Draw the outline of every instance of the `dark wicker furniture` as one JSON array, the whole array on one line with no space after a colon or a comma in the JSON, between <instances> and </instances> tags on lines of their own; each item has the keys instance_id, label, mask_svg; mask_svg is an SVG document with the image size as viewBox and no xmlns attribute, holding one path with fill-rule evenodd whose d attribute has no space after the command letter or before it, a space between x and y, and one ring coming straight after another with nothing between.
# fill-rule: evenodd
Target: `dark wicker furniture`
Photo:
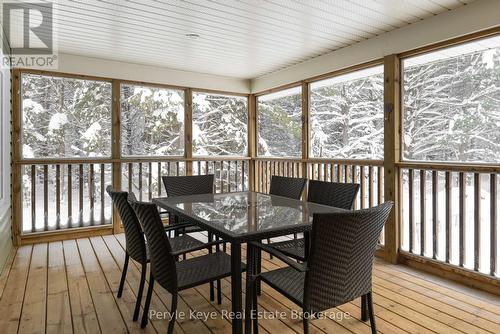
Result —
<instances>
[{"instance_id":1,"label":"dark wicker furniture","mask_svg":"<svg viewBox=\"0 0 500 334\"><path fill-rule=\"evenodd\" d=\"M360 185L351 183L339 183L311 180L309 181L308 198L308 202L317 203L349 210L353 209L353 204L359 189ZM288 256L301 261L306 261L307 257L308 247L305 246L307 242L306 238L293 238L295 239L279 242L271 243L271 246Z\"/></svg>"},{"instance_id":2,"label":"dark wicker furniture","mask_svg":"<svg viewBox=\"0 0 500 334\"><path fill-rule=\"evenodd\" d=\"M296 199L300 199L302 195L305 186L308 180L304 178L297 178L285 177L273 175L271 179L269 194L276 195Z\"/></svg>"},{"instance_id":3,"label":"dark wicker furniture","mask_svg":"<svg viewBox=\"0 0 500 334\"><path fill-rule=\"evenodd\" d=\"M114 191L112 186L107 186L106 191L112 199L113 204L117 210L123 225L125 233L126 245L125 258L118 293L118 298L121 298L128 267L129 257L141 264L141 276L139 289L137 294L137 298L133 316L134 322L138 319L140 307L145 281L147 263L150 261L149 254L146 245L143 232L139 222L133 210L127 200L128 196L128 192ZM171 243L174 250L177 251L203 245L202 242L188 235L184 235L171 239ZM178 227L170 227L173 229Z\"/></svg>"},{"instance_id":4,"label":"dark wicker furniture","mask_svg":"<svg viewBox=\"0 0 500 334\"><path fill-rule=\"evenodd\" d=\"M155 198L153 202L163 209L180 216L181 220L192 222L231 243L231 268L241 268L241 245L250 241L258 241L310 230L313 213L325 213L342 212L346 210L277 196L248 191L230 193L194 195L190 196ZM240 315L242 311L242 280L241 273L237 270L232 270L231 281L231 294L232 314ZM231 319L233 334L243 333L242 320L239 316Z\"/></svg>"},{"instance_id":5,"label":"dark wicker furniture","mask_svg":"<svg viewBox=\"0 0 500 334\"><path fill-rule=\"evenodd\" d=\"M147 325L149 308L155 280L172 295L172 304L170 309L171 317L168 327L168 334L173 333L176 315L178 292L193 287L231 276L231 258L228 254L221 252L212 253L177 262L176 258L180 255L209 248L223 242L217 241L178 251L174 250L170 241L164 231L163 225L156 205L151 203L138 202L134 196L129 196L129 202L137 216L146 236L151 262L151 266L149 283L141 326ZM240 266L240 274L244 267Z\"/></svg>"},{"instance_id":6,"label":"dark wicker furniture","mask_svg":"<svg viewBox=\"0 0 500 334\"><path fill-rule=\"evenodd\" d=\"M387 202L377 207L351 212L324 214L315 214L312 226L310 255L307 264L299 264L282 253L268 245L256 242L249 243L247 253L248 268L247 275L247 291L246 314L257 314L257 281L263 281L301 307L303 311L303 321L304 333L308 333L309 320L311 316L361 297L362 320L366 321L369 315L372 333L376 333L376 328L372 300L372 267L378 238L393 206L393 202ZM286 263L286 267L262 273L257 273L255 255L257 250L267 251ZM254 317L253 321L246 319L245 328L249 334L253 323L254 333L258 333L258 317Z\"/></svg>"}]
</instances>

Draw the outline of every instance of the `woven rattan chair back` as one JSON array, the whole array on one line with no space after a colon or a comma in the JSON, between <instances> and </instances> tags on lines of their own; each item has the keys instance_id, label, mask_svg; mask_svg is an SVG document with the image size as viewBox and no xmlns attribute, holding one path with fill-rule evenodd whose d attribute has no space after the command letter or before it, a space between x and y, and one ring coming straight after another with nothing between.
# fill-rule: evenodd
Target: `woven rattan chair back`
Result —
<instances>
[{"instance_id":1,"label":"woven rattan chair back","mask_svg":"<svg viewBox=\"0 0 500 334\"><path fill-rule=\"evenodd\" d=\"M115 191L110 184L106 189L107 192L112 199L113 204L117 210L123 225L125 233L126 245L126 249L129 256L140 263L146 263L147 259L146 247L144 239L143 231L134 211L127 200L128 194L127 192Z\"/></svg>"},{"instance_id":2,"label":"woven rattan chair back","mask_svg":"<svg viewBox=\"0 0 500 334\"><path fill-rule=\"evenodd\" d=\"M316 203L340 208L350 210L353 208L354 201L359 189L359 184L349 183L342 183L328 182L313 180L309 180L308 197L308 201Z\"/></svg>"},{"instance_id":3,"label":"woven rattan chair back","mask_svg":"<svg viewBox=\"0 0 500 334\"><path fill-rule=\"evenodd\" d=\"M373 261L377 243L383 227L393 206L393 202L387 202L377 207L351 212L314 215L311 236L311 249L308 264L309 269L306 275L304 295L304 307L316 313L345 303L371 292L372 272Z\"/></svg>"},{"instance_id":4,"label":"woven rattan chair back","mask_svg":"<svg viewBox=\"0 0 500 334\"><path fill-rule=\"evenodd\" d=\"M204 194L214 193L214 174L209 174L207 175L183 176L163 176L162 178L168 197L187 195Z\"/></svg>"},{"instance_id":5,"label":"woven rattan chair back","mask_svg":"<svg viewBox=\"0 0 500 334\"><path fill-rule=\"evenodd\" d=\"M156 205L152 203L138 202L132 192L127 199L136 214L145 234L149 249L151 268L154 278L159 284L172 293L177 292L177 277L175 259L172 254L172 249L163 225Z\"/></svg>"},{"instance_id":6,"label":"woven rattan chair back","mask_svg":"<svg viewBox=\"0 0 500 334\"><path fill-rule=\"evenodd\" d=\"M285 177L273 175L271 179L270 188L269 194L276 195L294 199L300 199L307 181L307 179L303 178L299 178Z\"/></svg>"}]
</instances>

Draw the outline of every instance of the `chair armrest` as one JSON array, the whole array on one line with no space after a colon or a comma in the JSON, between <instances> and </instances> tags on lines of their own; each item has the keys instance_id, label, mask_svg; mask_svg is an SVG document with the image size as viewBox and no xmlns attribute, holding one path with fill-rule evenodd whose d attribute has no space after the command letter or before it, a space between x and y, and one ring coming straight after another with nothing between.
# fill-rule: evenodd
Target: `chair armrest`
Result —
<instances>
[{"instance_id":1,"label":"chair armrest","mask_svg":"<svg viewBox=\"0 0 500 334\"><path fill-rule=\"evenodd\" d=\"M175 223L164 227L164 230L167 231L172 231L176 230L181 229L192 226L196 226L190 223Z\"/></svg>"},{"instance_id":2,"label":"chair armrest","mask_svg":"<svg viewBox=\"0 0 500 334\"><path fill-rule=\"evenodd\" d=\"M223 243L227 241L221 240L217 240L219 241L214 241L202 244L202 245L197 246L180 250L173 252L172 251L172 255L176 256L192 252L209 248Z\"/></svg>"},{"instance_id":3,"label":"chair armrest","mask_svg":"<svg viewBox=\"0 0 500 334\"><path fill-rule=\"evenodd\" d=\"M252 241L254 242L249 242L249 246L255 247L260 249L274 256L282 261L294 269L301 272L304 272L308 270L307 266L305 265L300 264L296 262L278 250L274 248L267 245L263 244L260 242L256 242Z\"/></svg>"}]
</instances>

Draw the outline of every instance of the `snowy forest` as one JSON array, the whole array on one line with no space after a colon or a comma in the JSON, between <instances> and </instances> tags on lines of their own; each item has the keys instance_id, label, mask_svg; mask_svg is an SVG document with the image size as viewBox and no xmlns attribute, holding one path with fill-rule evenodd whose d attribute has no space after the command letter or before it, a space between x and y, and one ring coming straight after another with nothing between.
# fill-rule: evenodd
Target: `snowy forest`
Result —
<instances>
[{"instance_id":1,"label":"snowy forest","mask_svg":"<svg viewBox=\"0 0 500 334\"><path fill-rule=\"evenodd\" d=\"M428 62L422 62L412 65L415 60L404 61L403 101L404 107L404 154L404 158L410 160L457 162L488 162L492 163L500 161L500 47L483 51L473 52Z\"/></svg>"},{"instance_id":2,"label":"snowy forest","mask_svg":"<svg viewBox=\"0 0 500 334\"><path fill-rule=\"evenodd\" d=\"M296 157L301 157L302 147L301 148L302 136L302 103L301 88L294 88L287 90L259 97L257 101L257 143L258 147L257 151L259 156Z\"/></svg>"},{"instance_id":3,"label":"snowy forest","mask_svg":"<svg viewBox=\"0 0 500 334\"><path fill-rule=\"evenodd\" d=\"M59 158L82 157L105 157L111 155L111 83L105 82L46 76L27 74L23 74L22 81L22 151L24 158Z\"/></svg>"}]
</instances>

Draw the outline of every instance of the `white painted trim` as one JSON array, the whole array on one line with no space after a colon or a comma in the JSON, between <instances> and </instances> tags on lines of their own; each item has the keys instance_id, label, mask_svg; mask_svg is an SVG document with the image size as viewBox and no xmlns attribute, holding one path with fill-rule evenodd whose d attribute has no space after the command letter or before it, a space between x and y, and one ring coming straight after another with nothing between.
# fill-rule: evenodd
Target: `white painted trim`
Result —
<instances>
[{"instance_id":1,"label":"white painted trim","mask_svg":"<svg viewBox=\"0 0 500 334\"><path fill-rule=\"evenodd\" d=\"M124 80L141 81L152 83L174 85L205 89L219 90L240 93L249 93L250 89L250 80L208 74L184 71L160 67L95 58L61 53L58 56L58 68L54 71L76 74L105 77Z\"/></svg>"},{"instance_id":2,"label":"white painted trim","mask_svg":"<svg viewBox=\"0 0 500 334\"><path fill-rule=\"evenodd\" d=\"M255 93L315 76L382 58L387 55L403 52L427 45L494 27L500 25L500 0L477 0L472 3L418 22L393 31L382 34L376 37L315 58L262 77L251 80L251 90Z\"/></svg>"}]
</instances>

